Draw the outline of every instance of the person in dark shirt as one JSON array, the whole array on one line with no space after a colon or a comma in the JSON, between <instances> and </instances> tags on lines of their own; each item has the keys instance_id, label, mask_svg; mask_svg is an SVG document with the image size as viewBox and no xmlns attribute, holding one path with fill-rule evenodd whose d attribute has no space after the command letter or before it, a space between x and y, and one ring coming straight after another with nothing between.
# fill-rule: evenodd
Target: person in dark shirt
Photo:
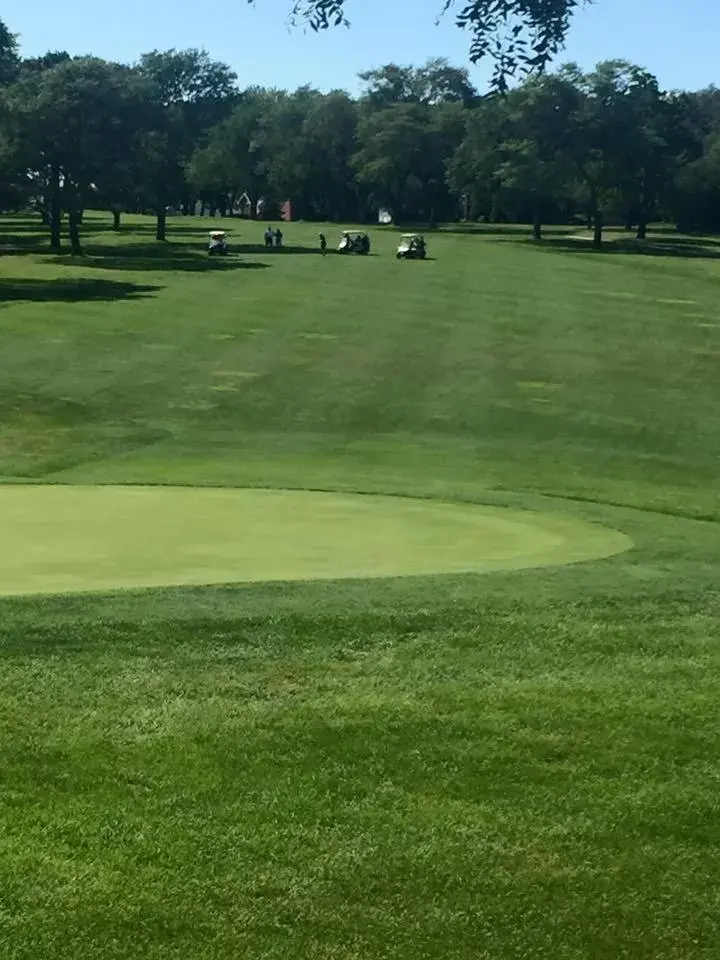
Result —
<instances>
[{"instance_id":1,"label":"person in dark shirt","mask_svg":"<svg viewBox=\"0 0 720 960\"><path fill-rule=\"evenodd\" d=\"M283 234L279 227L275 233L275 245L276 249L282 248L283 238Z\"/></svg>"},{"instance_id":2,"label":"person in dark shirt","mask_svg":"<svg viewBox=\"0 0 720 960\"><path fill-rule=\"evenodd\" d=\"M323 256L327 255L326 254L327 248L327 241L325 235L322 233L319 234L320 249Z\"/></svg>"}]
</instances>

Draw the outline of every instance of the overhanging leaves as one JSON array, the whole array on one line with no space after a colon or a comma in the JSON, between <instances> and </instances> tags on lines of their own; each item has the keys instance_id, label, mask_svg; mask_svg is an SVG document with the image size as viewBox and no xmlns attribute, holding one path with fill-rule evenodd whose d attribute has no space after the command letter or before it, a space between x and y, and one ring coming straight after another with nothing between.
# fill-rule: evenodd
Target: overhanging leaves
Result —
<instances>
[{"instance_id":1,"label":"overhanging leaves","mask_svg":"<svg viewBox=\"0 0 720 960\"><path fill-rule=\"evenodd\" d=\"M581 4L593 0L444 0L440 16L454 11L458 26L471 34L470 58L473 63L490 57L495 63L494 84L498 89L506 89L509 78L519 73L526 73L544 68L561 48L567 35L571 18ZM315 31L348 24L346 13L347 0L294 0L291 7L290 18L292 22L305 22Z\"/></svg>"}]
</instances>

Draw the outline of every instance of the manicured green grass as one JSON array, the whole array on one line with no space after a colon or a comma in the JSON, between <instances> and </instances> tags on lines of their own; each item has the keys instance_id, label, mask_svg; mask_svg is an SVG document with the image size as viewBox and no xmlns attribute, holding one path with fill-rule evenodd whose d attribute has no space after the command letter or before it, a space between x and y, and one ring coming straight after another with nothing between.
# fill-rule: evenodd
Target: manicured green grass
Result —
<instances>
[{"instance_id":1,"label":"manicured green grass","mask_svg":"<svg viewBox=\"0 0 720 960\"><path fill-rule=\"evenodd\" d=\"M32 485L6 485L0 491L0 526L3 531L3 552L0 556L0 594L11 595L114 590L127 588L320 579L347 579L498 571L576 562L608 556L630 548L633 541L609 529L570 518L502 508L399 497L295 491L94 485Z\"/></svg>"},{"instance_id":2,"label":"manicured green grass","mask_svg":"<svg viewBox=\"0 0 720 960\"><path fill-rule=\"evenodd\" d=\"M634 541L632 551L578 565L489 574L260 584L0 599L0 956L14 960L234 960L241 958L640 960L713 960L717 953L720 740L718 402L720 260L716 243L664 236L647 248L591 253L583 241L557 235L538 247L509 232L432 234L427 263L396 263L393 234L376 231L370 259L314 255L316 228L289 225L286 253L247 248L226 262L207 262L200 247L207 222L178 220L172 244L157 248L149 221L135 220L118 240L91 218L89 256L80 262L33 252L0 258L0 474L9 482L254 486L399 494L534 511L616 528ZM29 250L37 225L15 219L3 231ZM233 223L236 245L259 240L262 228Z\"/></svg>"}]
</instances>

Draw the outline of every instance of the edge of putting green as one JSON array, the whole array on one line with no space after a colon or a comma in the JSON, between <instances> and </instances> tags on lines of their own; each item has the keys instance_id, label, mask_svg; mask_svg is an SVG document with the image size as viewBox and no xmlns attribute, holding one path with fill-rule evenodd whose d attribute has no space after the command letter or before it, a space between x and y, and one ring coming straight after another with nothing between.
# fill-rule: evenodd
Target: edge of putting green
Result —
<instances>
[{"instance_id":1,"label":"edge of putting green","mask_svg":"<svg viewBox=\"0 0 720 960\"><path fill-rule=\"evenodd\" d=\"M500 506L380 494L250 488L123 485L0 484L0 596L121 591L131 589L280 581L388 578L498 572L602 559L631 549L632 539L613 529L570 516Z\"/></svg>"}]
</instances>

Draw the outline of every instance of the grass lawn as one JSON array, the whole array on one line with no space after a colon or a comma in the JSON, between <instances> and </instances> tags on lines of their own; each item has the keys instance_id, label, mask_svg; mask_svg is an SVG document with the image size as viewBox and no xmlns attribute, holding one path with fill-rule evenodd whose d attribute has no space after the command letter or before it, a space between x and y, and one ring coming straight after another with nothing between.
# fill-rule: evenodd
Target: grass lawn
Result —
<instances>
[{"instance_id":1,"label":"grass lawn","mask_svg":"<svg viewBox=\"0 0 720 960\"><path fill-rule=\"evenodd\" d=\"M610 556L631 548L634 542L607 527L553 514L415 498L311 491L124 485L3 485L0 508L3 550L0 554L0 595L45 594L224 583L368 578L484 572L573 563Z\"/></svg>"},{"instance_id":2,"label":"grass lawn","mask_svg":"<svg viewBox=\"0 0 720 960\"><path fill-rule=\"evenodd\" d=\"M600 524L631 539L632 550L574 565L478 574L258 583L0 599L0 957L9 960L598 960L716 960L720 927L720 483L720 245L666 234L638 249L616 237L602 255L558 232L537 246L513 230L447 231L429 236L429 262L397 263L394 233L377 230L370 258L316 255L317 227L289 225L284 253L261 250L262 226L232 223L233 257L209 262L202 250L209 221L171 220L171 244L155 245L150 220L132 218L118 238L99 215L88 220L86 258L56 258L36 249L39 224L21 217L0 222L0 281L0 478L7 484L251 487L387 494L539 512L561 524ZM18 576L23 550L10 549L7 522L0 540L2 576ZM198 525L190 504L175 536Z\"/></svg>"}]
</instances>

